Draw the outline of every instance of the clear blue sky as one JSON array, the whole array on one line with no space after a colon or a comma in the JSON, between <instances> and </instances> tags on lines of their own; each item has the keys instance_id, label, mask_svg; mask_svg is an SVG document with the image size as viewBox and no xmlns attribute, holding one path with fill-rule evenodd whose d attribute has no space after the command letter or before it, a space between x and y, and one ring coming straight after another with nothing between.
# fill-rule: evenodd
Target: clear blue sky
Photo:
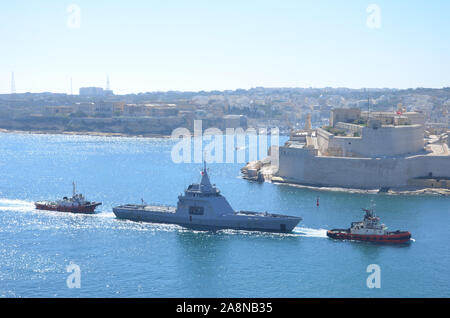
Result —
<instances>
[{"instance_id":1,"label":"clear blue sky","mask_svg":"<svg viewBox=\"0 0 450 318\"><path fill-rule=\"evenodd\" d=\"M110 75L111 88L117 93L131 93L162 90L217 90L257 87L386 87L437 87L450 86L450 1L383 0L361 1L238 0L214 1L137 0L117 1L112 0L34 1L2 1L0 13L1 58L0 63L0 93L10 93L10 72L14 71L17 92L38 92L47 91L69 93L71 76L75 93L80 86L106 86L106 74ZM367 25L367 6L376 3L381 10L381 28L370 29ZM67 25L68 17L67 6L73 3L81 8L80 29L70 29Z\"/></svg>"}]
</instances>

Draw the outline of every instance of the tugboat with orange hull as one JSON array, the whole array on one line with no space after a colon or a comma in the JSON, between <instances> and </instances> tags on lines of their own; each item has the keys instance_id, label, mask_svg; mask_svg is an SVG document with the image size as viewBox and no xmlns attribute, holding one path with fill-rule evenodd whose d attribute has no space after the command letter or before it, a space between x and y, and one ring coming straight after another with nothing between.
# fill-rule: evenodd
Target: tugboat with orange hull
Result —
<instances>
[{"instance_id":1,"label":"tugboat with orange hull","mask_svg":"<svg viewBox=\"0 0 450 318\"><path fill-rule=\"evenodd\" d=\"M73 183L73 195L71 198L65 197L61 200L53 201L41 201L35 202L36 209L41 210L55 211L64 212L74 213L89 214L93 214L97 206L101 205L103 203L87 201L82 194L76 194L75 183Z\"/></svg>"},{"instance_id":2,"label":"tugboat with orange hull","mask_svg":"<svg viewBox=\"0 0 450 318\"><path fill-rule=\"evenodd\" d=\"M409 242L411 238L411 233L407 231L401 231L389 232L384 224L380 224L380 218L374 215L373 210L369 209L363 209L365 212L364 220L360 222L352 222L350 229L335 229L327 231L327 236L334 239L347 240L353 240L378 243L397 244Z\"/></svg>"}]
</instances>

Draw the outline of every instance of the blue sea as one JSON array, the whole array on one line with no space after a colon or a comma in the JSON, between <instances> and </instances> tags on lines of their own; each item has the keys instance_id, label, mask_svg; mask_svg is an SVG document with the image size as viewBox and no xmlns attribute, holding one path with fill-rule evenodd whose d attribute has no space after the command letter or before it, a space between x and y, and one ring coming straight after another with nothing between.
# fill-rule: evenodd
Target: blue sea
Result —
<instances>
[{"instance_id":1,"label":"blue sea","mask_svg":"<svg viewBox=\"0 0 450 318\"><path fill-rule=\"evenodd\" d=\"M212 163L208 165L212 179L235 209L273 212L301 216L303 220L292 234L274 234L236 231L202 232L187 230L174 225L145 224L116 219L112 211L113 206L126 203L152 202L175 205L178 196L190 182L199 182L201 163L177 164L171 160L171 152L175 142L167 139L19 134L0 134L0 297L450 297L450 198L426 195L417 196L331 192L264 183L253 183L240 178L241 163ZM391 246L357 242L334 241L326 237L326 229L348 227L352 221L362 220L361 208L372 206L391 230L411 230L414 239L410 244ZM72 194L71 181L77 182L77 188L91 200L104 202L96 215L76 215L34 210L35 200L56 199ZM80 268L80 288L68 288L67 280L71 273L66 270L73 263ZM367 267L372 264L379 265L379 288L369 288ZM315 206L319 197L320 207Z\"/></svg>"}]
</instances>

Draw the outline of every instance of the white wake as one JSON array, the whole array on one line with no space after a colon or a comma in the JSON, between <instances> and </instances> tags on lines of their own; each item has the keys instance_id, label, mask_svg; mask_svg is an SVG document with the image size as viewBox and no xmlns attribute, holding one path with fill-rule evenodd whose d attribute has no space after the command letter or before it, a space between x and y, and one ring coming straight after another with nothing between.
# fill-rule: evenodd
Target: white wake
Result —
<instances>
[{"instance_id":1,"label":"white wake","mask_svg":"<svg viewBox=\"0 0 450 318\"><path fill-rule=\"evenodd\" d=\"M327 237L326 232L327 234L327 230L325 229L317 229L301 227L296 227L295 229L294 227L293 233L297 234L300 236L306 237L321 238L325 238Z\"/></svg>"},{"instance_id":2,"label":"white wake","mask_svg":"<svg viewBox=\"0 0 450 318\"><path fill-rule=\"evenodd\" d=\"M33 211L35 208L34 203L32 202L21 200L15 200L0 198L0 211L19 211L24 212Z\"/></svg>"}]
</instances>

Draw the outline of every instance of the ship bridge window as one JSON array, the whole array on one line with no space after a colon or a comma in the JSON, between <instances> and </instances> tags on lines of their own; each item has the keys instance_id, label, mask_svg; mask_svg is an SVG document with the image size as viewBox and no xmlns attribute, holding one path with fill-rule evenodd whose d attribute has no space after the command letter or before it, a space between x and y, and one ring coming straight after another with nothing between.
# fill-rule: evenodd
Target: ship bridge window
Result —
<instances>
[{"instance_id":1,"label":"ship bridge window","mask_svg":"<svg viewBox=\"0 0 450 318\"><path fill-rule=\"evenodd\" d=\"M189 209L189 214L194 215L204 215L204 207L202 207L190 206Z\"/></svg>"}]
</instances>

